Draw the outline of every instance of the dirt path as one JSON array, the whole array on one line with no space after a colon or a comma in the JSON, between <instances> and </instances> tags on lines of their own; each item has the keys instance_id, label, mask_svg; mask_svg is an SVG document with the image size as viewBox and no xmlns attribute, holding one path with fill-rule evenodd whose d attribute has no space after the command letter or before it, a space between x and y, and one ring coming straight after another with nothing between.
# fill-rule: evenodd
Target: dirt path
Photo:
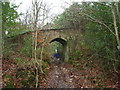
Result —
<instances>
[{"instance_id":1,"label":"dirt path","mask_svg":"<svg viewBox=\"0 0 120 90\"><path fill-rule=\"evenodd\" d=\"M74 88L75 87L75 83L72 81L72 77L71 79L67 69L63 67L55 66L54 65L53 69L49 74L50 77L48 79L49 83L48 81L48 87L51 88L70 88L68 87Z\"/></svg>"},{"instance_id":2,"label":"dirt path","mask_svg":"<svg viewBox=\"0 0 120 90\"><path fill-rule=\"evenodd\" d=\"M68 66L66 66L63 64L58 66L57 65L53 65L52 69L48 75L47 82L48 80L47 87L48 88L85 88L92 87L91 82L85 79L84 78L82 75L82 74L75 73L72 69L72 67Z\"/></svg>"},{"instance_id":3,"label":"dirt path","mask_svg":"<svg viewBox=\"0 0 120 90\"><path fill-rule=\"evenodd\" d=\"M88 67L81 63L78 67L77 65L76 67L70 64L64 63L63 63L59 65L53 64L52 64L48 70L47 76L42 74L41 74L39 78L40 78L39 83L40 88L102 88L100 87L109 88L116 88L120 85L116 84L119 82L116 80L117 76L116 75L112 75L106 76L110 78L108 78L104 77L104 73L100 70L99 69L97 65L95 68L95 64L93 68ZM18 88L25 87L29 87L33 88L35 83L33 75L28 69L23 69L19 67L16 63L17 62L11 61L13 60L7 61L7 60L3 62L2 66L3 76L2 74L3 80L3 86L6 87L14 87ZM104 79L105 78L107 79ZM24 82L26 83L23 83Z\"/></svg>"}]
</instances>

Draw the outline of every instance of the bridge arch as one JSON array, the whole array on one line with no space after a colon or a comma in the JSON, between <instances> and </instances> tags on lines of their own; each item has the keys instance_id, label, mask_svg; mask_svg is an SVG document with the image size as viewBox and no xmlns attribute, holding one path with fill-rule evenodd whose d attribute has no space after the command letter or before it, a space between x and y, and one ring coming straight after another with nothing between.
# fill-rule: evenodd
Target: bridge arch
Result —
<instances>
[{"instance_id":1,"label":"bridge arch","mask_svg":"<svg viewBox=\"0 0 120 90\"><path fill-rule=\"evenodd\" d=\"M50 43L51 43L55 41L59 42L60 43L64 46L68 45L67 44L67 41L61 38L56 38L50 41Z\"/></svg>"},{"instance_id":2,"label":"bridge arch","mask_svg":"<svg viewBox=\"0 0 120 90\"><path fill-rule=\"evenodd\" d=\"M62 44L63 48L61 55L61 59L64 61L66 59L67 47L67 41L65 39L59 38L55 38L48 43L51 43L53 42L56 41Z\"/></svg>"}]
</instances>

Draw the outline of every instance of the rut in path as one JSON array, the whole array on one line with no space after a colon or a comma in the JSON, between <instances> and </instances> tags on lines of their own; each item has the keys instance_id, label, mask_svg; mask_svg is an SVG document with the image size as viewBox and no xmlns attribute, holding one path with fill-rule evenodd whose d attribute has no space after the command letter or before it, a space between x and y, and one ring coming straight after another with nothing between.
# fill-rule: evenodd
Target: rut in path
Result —
<instances>
[{"instance_id":1,"label":"rut in path","mask_svg":"<svg viewBox=\"0 0 120 90\"><path fill-rule=\"evenodd\" d=\"M78 88L88 87L92 87L91 84L91 82L83 80L85 79L82 78L84 77L80 75L82 74L78 74L81 76L79 76L76 74L72 73L71 69L66 67L63 65L58 65L60 66L54 65L53 65L52 69L49 73L47 79L48 83L47 84L47 88L76 88L80 87Z\"/></svg>"}]
</instances>

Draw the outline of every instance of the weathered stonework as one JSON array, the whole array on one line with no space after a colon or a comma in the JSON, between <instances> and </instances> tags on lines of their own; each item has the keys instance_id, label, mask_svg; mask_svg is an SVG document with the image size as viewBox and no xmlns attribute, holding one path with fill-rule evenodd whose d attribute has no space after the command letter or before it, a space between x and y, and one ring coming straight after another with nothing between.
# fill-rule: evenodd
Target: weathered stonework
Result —
<instances>
[{"instance_id":1,"label":"weathered stonework","mask_svg":"<svg viewBox=\"0 0 120 90\"><path fill-rule=\"evenodd\" d=\"M41 46L39 45L44 45L45 46L45 50L46 48L48 52L49 50L51 41L52 42L57 41L61 43L62 45L63 43L64 49L63 51L64 55L64 60L67 61L69 60L69 54L73 51L71 50L75 50L77 43L76 42L80 39L76 39L79 37L80 38L81 37L81 33L80 30L74 29L63 29L55 30L49 29L51 30L39 30L37 35L38 39L38 45Z\"/></svg>"}]
</instances>

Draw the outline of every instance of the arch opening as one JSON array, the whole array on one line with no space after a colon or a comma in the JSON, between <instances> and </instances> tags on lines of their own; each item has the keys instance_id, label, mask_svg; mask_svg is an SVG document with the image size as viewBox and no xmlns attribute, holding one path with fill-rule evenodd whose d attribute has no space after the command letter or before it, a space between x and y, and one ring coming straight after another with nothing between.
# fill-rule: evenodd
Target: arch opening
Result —
<instances>
[{"instance_id":1,"label":"arch opening","mask_svg":"<svg viewBox=\"0 0 120 90\"><path fill-rule=\"evenodd\" d=\"M66 40L60 38L56 38L50 41L51 47L52 48L51 51L52 52L51 54L53 57L56 52L55 51L56 48L58 50L61 56L60 58L62 62L63 60L64 62L65 57L67 44Z\"/></svg>"}]
</instances>

